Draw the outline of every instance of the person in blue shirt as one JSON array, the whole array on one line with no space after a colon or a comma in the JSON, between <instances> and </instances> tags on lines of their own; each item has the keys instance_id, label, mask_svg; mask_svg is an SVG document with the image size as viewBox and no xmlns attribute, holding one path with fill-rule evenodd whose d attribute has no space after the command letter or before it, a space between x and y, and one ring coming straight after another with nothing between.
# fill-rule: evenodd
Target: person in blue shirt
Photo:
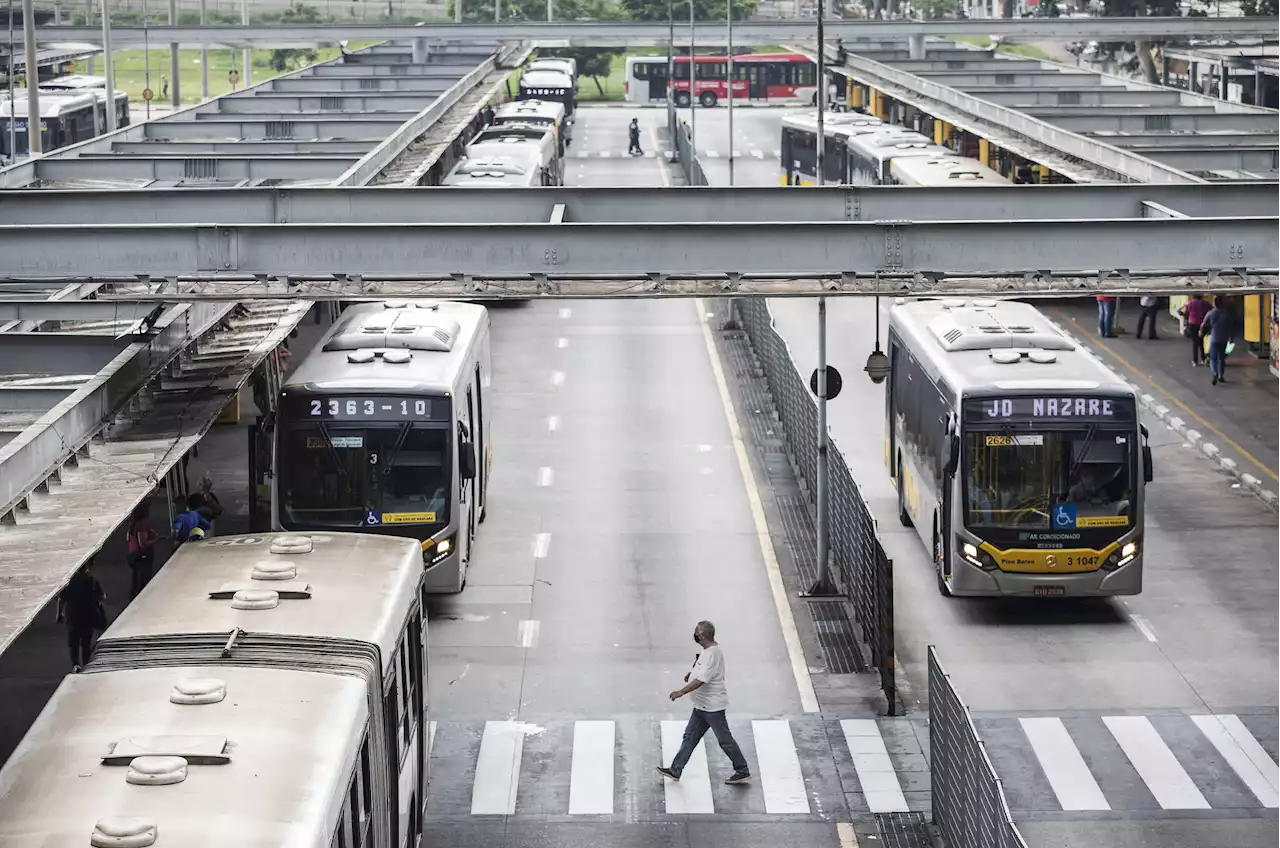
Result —
<instances>
[{"instance_id":1,"label":"person in blue shirt","mask_svg":"<svg viewBox=\"0 0 1280 848\"><path fill-rule=\"evenodd\" d=\"M187 510L181 513L175 518L173 528L173 539L176 544L181 544L191 540L199 540L204 538L211 532L212 526L207 518L200 511L204 504L204 499L200 493L193 493L187 497Z\"/></svg>"},{"instance_id":2,"label":"person in blue shirt","mask_svg":"<svg viewBox=\"0 0 1280 848\"><path fill-rule=\"evenodd\" d=\"M1200 336L1209 338L1209 360L1213 386L1225 381L1225 366L1228 345L1236 334L1236 317L1226 297L1217 297L1213 307L1205 316L1200 327Z\"/></svg>"}]
</instances>

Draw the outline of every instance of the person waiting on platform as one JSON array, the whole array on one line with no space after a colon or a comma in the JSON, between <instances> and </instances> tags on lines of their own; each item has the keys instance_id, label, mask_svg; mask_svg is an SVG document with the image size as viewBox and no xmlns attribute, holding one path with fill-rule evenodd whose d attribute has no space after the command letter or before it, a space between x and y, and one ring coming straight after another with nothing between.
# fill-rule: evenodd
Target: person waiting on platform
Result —
<instances>
[{"instance_id":1,"label":"person waiting on platform","mask_svg":"<svg viewBox=\"0 0 1280 848\"><path fill-rule=\"evenodd\" d=\"M198 493L193 493L187 497L187 509L175 517L173 528L173 539L176 546L189 541L198 541L203 539L212 531L212 525L201 513L201 509L204 504L204 498Z\"/></svg>"},{"instance_id":2,"label":"person waiting on platform","mask_svg":"<svg viewBox=\"0 0 1280 848\"><path fill-rule=\"evenodd\" d=\"M643 155L640 142L640 129L637 118L633 118L629 126L629 149L628 151L630 155Z\"/></svg>"}]
</instances>

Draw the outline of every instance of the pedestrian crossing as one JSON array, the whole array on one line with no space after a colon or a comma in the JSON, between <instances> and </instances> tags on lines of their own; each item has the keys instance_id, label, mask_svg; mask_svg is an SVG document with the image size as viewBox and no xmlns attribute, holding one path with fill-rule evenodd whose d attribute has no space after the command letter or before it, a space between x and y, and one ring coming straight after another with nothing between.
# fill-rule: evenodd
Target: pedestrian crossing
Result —
<instances>
[{"instance_id":1,"label":"pedestrian crossing","mask_svg":"<svg viewBox=\"0 0 1280 848\"><path fill-rule=\"evenodd\" d=\"M797 821L830 821L848 813L847 792L858 792L860 775L849 750L832 753L832 741L840 738L840 723L808 718L730 719L730 727L750 766L753 781L745 786L726 785L732 767L710 731L685 767L679 782L662 779L655 767L670 763L680 748L687 719L567 720L544 723L520 721L443 721L430 723L431 780L428 792L428 817L443 821L483 816L603 816L625 821L658 821L670 816L771 817ZM863 812L903 812L927 809L927 794L914 791L912 807L889 760L888 747L900 754L899 764L923 774L923 751L916 734L925 728L904 720L889 720L883 737L875 720L867 720L862 732L874 735L884 762L872 791L855 805Z\"/></svg>"},{"instance_id":2,"label":"pedestrian crossing","mask_svg":"<svg viewBox=\"0 0 1280 848\"><path fill-rule=\"evenodd\" d=\"M1276 766L1277 720L1274 711L1261 714L1175 714L997 718L975 717L974 722L997 774L1003 778L1009 805L1014 812L1091 812L1132 810L1168 811L1274 809L1280 805L1280 767Z\"/></svg>"},{"instance_id":3,"label":"pedestrian crossing","mask_svg":"<svg viewBox=\"0 0 1280 848\"><path fill-rule=\"evenodd\" d=\"M730 727L750 765L754 780L744 787L724 784L733 768L709 732L677 782L662 779L654 769L671 761L681 744L685 719L560 720L544 723L508 720L431 722L431 778L427 815L440 821L478 816L609 817L616 821L660 821L672 816L717 816L750 820L839 821L858 814L929 810L928 718L831 719L806 715L798 718L730 718ZM1275 712L1254 714L1189 714L975 717L975 724L1015 813L1095 814L1105 811L1237 810L1243 815L1277 809L1280 786Z\"/></svg>"},{"instance_id":4,"label":"pedestrian crossing","mask_svg":"<svg viewBox=\"0 0 1280 848\"><path fill-rule=\"evenodd\" d=\"M602 150L584 150L580 149L566 154L566 158L584 159L619 159L638 158L653 159L660 155L664 158L670 159L674 154L672 150L646 150L640 155L634 156L624 151ZM734 149L733 154L734 159L779 160L781 152L777 149L771 150L756 149L740 150ZM728 150L712 149L699 150L699 157L706 159L728 158Z\"/></svg>"}]
</instances>

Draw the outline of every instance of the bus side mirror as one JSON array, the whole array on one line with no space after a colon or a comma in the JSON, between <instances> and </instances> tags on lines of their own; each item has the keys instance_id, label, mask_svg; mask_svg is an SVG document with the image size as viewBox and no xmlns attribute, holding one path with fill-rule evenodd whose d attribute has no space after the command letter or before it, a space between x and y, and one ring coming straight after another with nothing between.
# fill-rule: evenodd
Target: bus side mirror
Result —
<instances>
[{"instance_id":1,"label":"bus side mirror","mask_svg":"<svg viewBox=\"0 0 1280 848\"><path fill-rule=\"evenodd\" d=\"M476 474L476 459L474 445L472 442L462 442L459 446L459 472L461 479L470 480L475 478Z\"/></svg>"},{"instance_id":2,"label":"bus side mirror","mask_svg":"<svg viewBox=\"0 0 1280 848\"><path fill-rule=\"evenodd\" d=\"M1142 448L1142 454L1144 481L1146 483L1151 483L1154 478L1152 450L1149 445L1144 444Z\"/></svg>"}]
</instances>

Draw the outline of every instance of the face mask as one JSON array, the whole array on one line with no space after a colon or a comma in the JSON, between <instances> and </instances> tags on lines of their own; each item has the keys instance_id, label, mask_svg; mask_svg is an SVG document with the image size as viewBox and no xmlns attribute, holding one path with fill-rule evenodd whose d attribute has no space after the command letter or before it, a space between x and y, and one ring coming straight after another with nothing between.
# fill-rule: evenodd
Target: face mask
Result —
<instances>
[{"instance_id":1,"label":"face mask","mask_svg":"<svg viewBox=\"0 0 1280 848\"><path fill-rule=\"evenodd\" d=\"M693 636L693 640L696 644L700 644L700 639L697 633L695 632Z\"/></svg>"}]
</instances>

